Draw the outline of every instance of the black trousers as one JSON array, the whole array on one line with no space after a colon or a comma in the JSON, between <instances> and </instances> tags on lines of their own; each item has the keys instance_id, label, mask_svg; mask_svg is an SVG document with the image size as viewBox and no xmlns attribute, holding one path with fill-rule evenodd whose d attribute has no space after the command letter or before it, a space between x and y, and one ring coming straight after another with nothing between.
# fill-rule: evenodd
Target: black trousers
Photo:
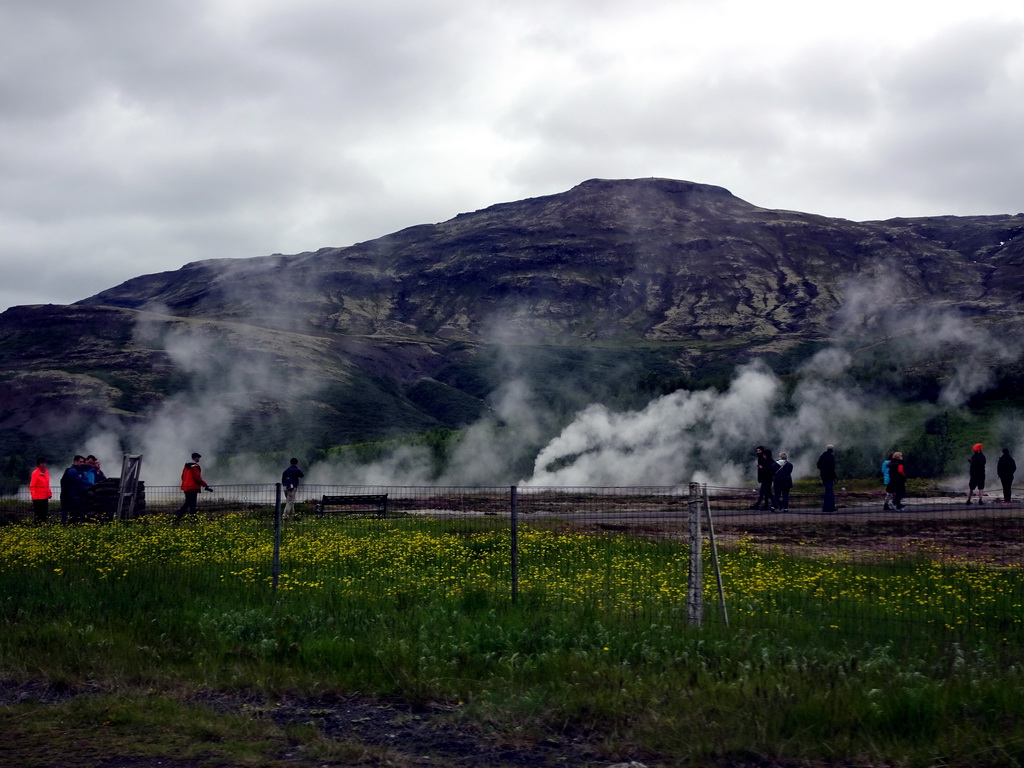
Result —
<instances>
[{"instance_id":1,"label":"black trousers","mask_svg":"<svg viewBox=\"0 0 1024 768\"><path fill-rule=\"evenodd\" d=\"M1011 498L1011 488L1013 480L1013 475L1006 477L1000 477L1005 502L1010 502Z\"/></svg>"},{"instance_id":2,"label":"black trousers","mask_svg":"<svg viewBox=\"0 0 1024 768\"><path fill-rule=\"evenodd\" d=\"M176 511L176 519L180 519L186 514L197 514L197 501L199 493L198 491L183 491L185 499L181 507Z\"/></svg>"},{"instance_id":3,"label":"black trousers","mask_svg":"<svg viewBox=\"0 0 1024 768\"><path fill-rule=\"evenodd\" d=\"M48 518L48 499L33 499L32 502L35 522L45 522Z\"/></svg>"}]
</instances>

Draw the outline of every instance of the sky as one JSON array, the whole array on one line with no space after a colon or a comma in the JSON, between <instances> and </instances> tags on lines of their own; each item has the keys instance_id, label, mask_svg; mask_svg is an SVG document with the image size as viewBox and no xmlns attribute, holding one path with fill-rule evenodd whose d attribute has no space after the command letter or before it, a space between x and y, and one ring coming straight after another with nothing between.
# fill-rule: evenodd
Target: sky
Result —
<instances>
[{"instance_id":1,"label":"sky","mask_svg":"<svg viewBox=\"0 0 1024 768\"><path fill-rule=\"evenodd\" d=\"M503 202L562 192L590 178L664 177L719 185L752 204L859 220L904 216L1008 214L1024 211L1024 5L1018 0L861 0L856 3L744 0L360 0L5 0L0 12L0 306L74 302L135 277L210 258L240 258L344 246Z\"/></svg>"}]
</instances>

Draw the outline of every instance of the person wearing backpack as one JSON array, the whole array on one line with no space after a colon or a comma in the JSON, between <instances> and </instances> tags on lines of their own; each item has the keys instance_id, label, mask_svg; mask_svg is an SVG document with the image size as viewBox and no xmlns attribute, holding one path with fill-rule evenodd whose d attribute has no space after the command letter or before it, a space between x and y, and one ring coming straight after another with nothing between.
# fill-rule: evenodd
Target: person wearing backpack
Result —
<instances>
[{"instance_id":1,"label":"person wearing backpack","mask_svg":"<svg viewBox=\"0 0 1024 768\"><path fill-rule=\"evenodd\" d=\"M891 508L902 511L903 507L903 499L906 493L906 474L903 455L901 451L895 451L889 463L889 469L890 481L887 487L887 491L892 494L893 499Z\"/></svg>"}]
</instances>

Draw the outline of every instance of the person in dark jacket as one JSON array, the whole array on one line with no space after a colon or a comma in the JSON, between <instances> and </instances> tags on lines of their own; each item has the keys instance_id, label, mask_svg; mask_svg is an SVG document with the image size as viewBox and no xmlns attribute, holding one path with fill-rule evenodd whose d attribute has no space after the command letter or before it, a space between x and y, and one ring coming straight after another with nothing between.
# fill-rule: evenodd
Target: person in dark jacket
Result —
<instances>
[{"instance_id":1,"label":"person in dark jacket","mask_svg":"<svg viewBox=\"0 0 1024 768\"><path fill-rule=\"evenodd\" d=\"M899 451L893 453L889 466L890 481L887 490L893 496L893 508L897 510L903 510L903 499L906 494L906 474L903 453Z\"/></svg>"},{"instance_id":2,"label":"person in dark jacket","mask_svg":"<svg viewBox=\"0 0 1024 768\"><path fill-rule=\"evenodd\" d=\"M974 490L978 489L978 505L983 504L984 490L986 479L986 458L983 453L983 447L982 443L978 443L973 446L973 452L969 462L969 491L966 504L971 504Z\"/></svg>"},{"instance_id":3,"label":"person in dark jacket","mask_svg":"<svg viewBox=\"0 0 1024 768\"><path fill-rule=\"evenodd\" d=\"M771 451L763 446L757 446L755 454L757 465L757 480L759 484L759 497L751 509L760 509L762 504L767 508L771 507L772 499L772 478L778 466L772 458Z\"/></svg>"},{"instance_id":4,"label":"person in dark jacket","mask_svg":"<svg viewBox=\"0 0 1024 768\"><path fill-rule=\"evenodd\" d=\"M792 476L793 466L788 460L788 453L780 452L778 461L776 463L778 468L773 475L773 502L772 511L788 512L789 496L793 483Z\"/></svg>"},{"instance_id":5,"label":"person in dark jacket","mask_svg":"<svg viewBox=\"0 0 1024 768\"><path fill-rule=\"evenodd\" d=\"M281 482L285 493L286 503L283 513L283 517L290 517L294 515L295 500L300 479L304 477L304 473L298 467L299 462L297 458L291 458L289 466L283 471Z\"/></svg>"},{"instance_id":6,"label":"person in dark jacket","mask_svg":"<svg viewBox=\"0 0 1024 768\"><path fill-rule=\"evenodd\" d=\"M1010 453L1009 449L1004 447L998 460L997 465L997 474L1000 480L1002 486L1004 499L1003 503L1008 505L1011 501L1011 489L1016 469L1016 464Z\"/></svg>"},{"instance_id":7,"label":"person in dark jacket","mask_svg":"<svg viewBox=\"0 0 1024 768\"><path fill-rule=\"evenodd\" d=\"M203 489L212 491L211 487L202 477L199 461L201 454L194 452L191 456L192 461L188 462L183 465L181 488L184 494L185 499L182 505L175 513L175 519L179 520L186 514L196 515L199 492Z\"/></svg>"},{"instance_id":8,"label":"person in dark jacket","mask_svg":"<svg viewBox=\"0 0 1024 768\"><path fill-rule=\"evenodd\" d=\"M827 512L837 511L834 490L834 485L837 479L836 462L834 451L834 446L829 444L819 458L816 465L824 488L822 511Z\"/></svg>"},{"instance_id":9,"label":"person in dark jacket","mask_svg":"<svg viewBox=\"0 0 1024 768\"><path fill-rule=\"evenodd\" d=\"M77 454L73 459L73 463L64 472L60 481L60 501L62 522L80 522L84 519L83 508L83 495L92 487L83 473L85 458Z\"/></svg>"}]
</instances>

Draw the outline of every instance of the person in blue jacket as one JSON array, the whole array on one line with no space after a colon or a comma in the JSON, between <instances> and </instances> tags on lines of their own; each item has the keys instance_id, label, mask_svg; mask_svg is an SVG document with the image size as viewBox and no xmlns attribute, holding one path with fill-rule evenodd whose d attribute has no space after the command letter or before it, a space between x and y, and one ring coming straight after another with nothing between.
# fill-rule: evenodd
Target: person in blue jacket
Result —
<instances>
[{"instance_id":1,"label":"person in blue jacket","mask_svg":"<svg viewBox=\"0 0 1024 768\"><path fill-rule=\"evenodd\" d=\"M892 506L893 494L888 491L888 487L890 483L890 463L893 457L893 452L889 452L881 465L883 484L886 490L884 499L883 510L893 510Z\"/></svg>"},{"instance_id":2,"label":"person in blue jacket","mask_svg":"<svg viewBox=\"0 0 1024 768\"><path fill-rule=\"evenodd\" d=\"M71 465L64 472L60 481L60 501L62 522L80 522L84 519L83 508L83 495L93 487L84 474L85 457L76 454Z\"/></svg>"}]
</instances>

